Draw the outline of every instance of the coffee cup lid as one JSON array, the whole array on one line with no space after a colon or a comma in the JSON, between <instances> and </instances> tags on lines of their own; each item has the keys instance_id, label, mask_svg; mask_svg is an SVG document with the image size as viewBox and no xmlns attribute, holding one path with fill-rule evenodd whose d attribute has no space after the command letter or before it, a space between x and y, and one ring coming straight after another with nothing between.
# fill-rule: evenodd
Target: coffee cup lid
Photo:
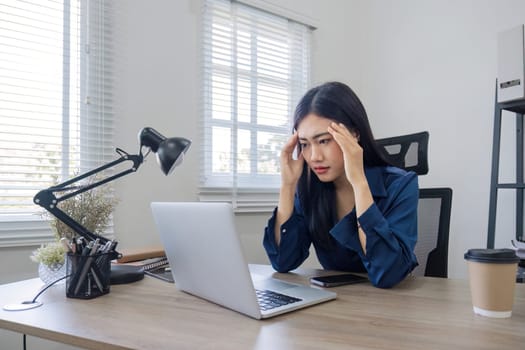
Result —
<instances>
[{"instance_id":1,"label":"coffee cup lid","mask_svg":"<svg viewBox=\"0 0 525 350\"><path fill-rule=\"evenodd\" d=\"M478 262L497 263L515 263L519 262L519 258L516 254L514 250L506 248L501 249L470 249L463 255L466 260Z\"/></svg>"}]
</instances>

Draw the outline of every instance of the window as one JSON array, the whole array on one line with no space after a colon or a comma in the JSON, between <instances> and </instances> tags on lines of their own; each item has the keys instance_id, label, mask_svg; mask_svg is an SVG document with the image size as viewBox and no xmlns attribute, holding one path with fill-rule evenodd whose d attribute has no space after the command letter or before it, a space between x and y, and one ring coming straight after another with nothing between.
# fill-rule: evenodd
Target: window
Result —
<instances>
[{"instance_id":1,"label":"window","mask_svg":"<svg viewBox=\"0 0 525 350\"><path fill-rule=\"evenodd\" d=\"M203 151L200 185L200 200L212 200L231 201L237 211L254 211L267 210L275 206L280 182L280 150L291 134L291 116L298 100L307 89L309 77L310 37L311 27L237 2L210 0L205 2L203 40L203 100Z\"/></svg>"},{"instance_id":2,"label":"window","mask_svg":"<svg viewBox=\"0 0 525 350\"><path fill-rule=\"evenodd\" d=\"M4 0L0 5L0 246L38 244L51 238L50 226L38 215L44 210L32 203L33 196L40 190L113 159L114 153L112 142L113 126L113 117L111 109L111 66L109 62L110 44L109 7L103 0Z\"/></svg>"}]
</instances>

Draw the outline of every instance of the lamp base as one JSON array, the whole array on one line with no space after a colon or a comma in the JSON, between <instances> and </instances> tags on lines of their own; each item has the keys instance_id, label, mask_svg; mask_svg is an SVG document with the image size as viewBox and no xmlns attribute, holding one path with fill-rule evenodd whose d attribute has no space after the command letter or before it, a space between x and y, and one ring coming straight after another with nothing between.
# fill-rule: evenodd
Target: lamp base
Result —
<instances>
[{"instance_id":1,"label":"lamp base","mask_svg":"<svg viewBox=\"0 0 525 350\"><path fill-rule=\"evenodd\" d=\"M138 266L126 265L122 265L112 264L111 267L110 285L121 284L125 284L135 282L144 279L144 272L142 267Z\"/></svg>"}]
</instances>

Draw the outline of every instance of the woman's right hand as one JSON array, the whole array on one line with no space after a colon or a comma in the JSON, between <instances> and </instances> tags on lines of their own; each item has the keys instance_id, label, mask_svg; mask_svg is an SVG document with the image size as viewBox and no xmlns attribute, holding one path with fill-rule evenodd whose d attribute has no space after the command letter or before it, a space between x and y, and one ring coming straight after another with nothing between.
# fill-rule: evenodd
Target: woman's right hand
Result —
<instances>
[{"instance_id":1,"label":"woman's right hand","mask_svg":"<svg viewBox=\"0 0 525 350\"><path fill-rule=\"evenodd\" d=\"M304 159L302 153L298 151L297 159L293 159L293 153L298 145L298 137L297 132L295 132L289 139L284 146L281 152L280 158L281 166L281 181L283 186L291 186L295 189L296 184L300 177L303 169Z\"/></svg>"},{"instance_id":2,"label":"woman's right hand","mask_svg":"<svg viewBox=\"0 0 525 350\"><path fill-rule=\"evenodd\" d=\"M294 197L297 184L303 169L304 160L302 152L298 152L297 159L292 158L294 151L298 145L298 137L295 131L283 147L280 157L281 169L281 186L278 205L276 214L276 218L274 231L276 243L279 247L281 239L281 227L292 215L294 208Z\"/></svg>"}]
</instances>

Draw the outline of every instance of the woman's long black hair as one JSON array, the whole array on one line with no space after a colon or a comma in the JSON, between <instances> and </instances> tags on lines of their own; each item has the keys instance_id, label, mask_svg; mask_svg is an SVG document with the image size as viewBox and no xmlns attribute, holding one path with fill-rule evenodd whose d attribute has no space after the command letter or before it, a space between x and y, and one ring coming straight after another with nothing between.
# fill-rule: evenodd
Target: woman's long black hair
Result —
<instances>
[{"instance_id":1,"label":"woman's long black hair","mask_svg":"<svg viewBox=\"0 0 525 350\"><path fill-rule=\"evenodd\" d=\"M345 125L348 129L356 132L359 136L359 143L363 150L363 161L365 166L384 166L389 164L377 146L372 133L365 109L358 97L347 85L339 82L329 82L313 88L306 93L297 105L294 116L294 130L296 130L301 121L308 115L312 113L318 116L327 118ZM335 193L335 188L332 182L321 182L315 173L311 172L305 161L302 174L299 180L297 189L300 203L304 212L312 238L325 248L332 246L332 241L329 231L337 221L337 215Z\"/></svg>"}]
</instances>

